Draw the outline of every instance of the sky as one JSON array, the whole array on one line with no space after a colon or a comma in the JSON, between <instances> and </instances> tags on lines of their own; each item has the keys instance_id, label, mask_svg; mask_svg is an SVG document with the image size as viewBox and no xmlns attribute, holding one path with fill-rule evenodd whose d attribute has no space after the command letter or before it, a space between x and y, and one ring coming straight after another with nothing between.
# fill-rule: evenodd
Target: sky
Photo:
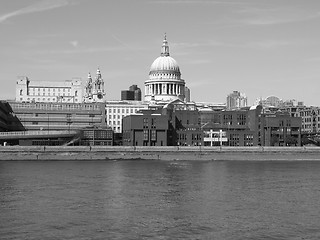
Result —
<instances>
[{"instance_id":1,"label":"sky","mask_svg":"<svg viewBox=\"0 0 320 240\"><path fill-rule=\"evenodd\" d=\"M191 90L191 100L199 102L225 103L227 95L237 90L247 96L249 105L253 105L256 99L276 96L284 100L294 99L303 102L309 106L320 106L320 0L315 0L90 0L0 0L0 99L15 99L15 84L18 76L27 76L30 80L59 81L80 77L85 83L89 71L94 78L97 68L100 69L105 82L106 100L119 100L121 91L136 83L144 93L144 83L147 79L152 62L159 56L164 35L166 33L170 49L170 55L178 62L183 79Z\"/></svg>"}]
</instances>

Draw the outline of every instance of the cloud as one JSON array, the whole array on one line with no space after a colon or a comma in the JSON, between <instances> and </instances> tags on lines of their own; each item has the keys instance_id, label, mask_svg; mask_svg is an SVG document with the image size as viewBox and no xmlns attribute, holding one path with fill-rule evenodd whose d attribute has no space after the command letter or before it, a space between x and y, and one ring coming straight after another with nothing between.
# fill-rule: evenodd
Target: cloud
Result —
<instances>
[{"instance_id":1,"label":"cloud","mask_svg":"<svg viewBox=\"0 0 320 240\"><path fill-rule=\"evenodd\" d=\"M42 55L48 55L48 54L52 55L71 54L87 54L105 52L124 51L128 50L125 47L121 46L113 47L109 46L103 47L79 47L79 45L77 42L77 47L76 47L72 49L49 49L37 50L33 50L30 52L31 54Z\"/></svg>"},{"instance_id":2,"label":"cloud","mask_svg":"<svg viewBox=\"0 0 320 240\"><path fill-rule=\"evenodd\" d=\"M78 47L79 42L75 40L76 41L71 41L70 44L74 47L76 47L74 48Z\"/></svg>"},{"instance_id":3,"label":"cloud","mask_svg":"<svg viewBox=\"0 0 320 240\"><path fill-rule=\"evenodd\" d=\"M15 17L26 14L30 14L32 13L46 11L57 8L62 7L68 5L72 3L72 1L68 0L44 0L28 6L12 12L4 14L5 15L0 16L0 23L4 22L9 19Z\"/></svg>"},{"instance_id":4,"label":"cloud","mask_svg":"<svg viewBox=\"0 0 320 240\"><path fill-rule=\"evenodd\" d=\"M155 1L150 1L147 3L160 4L211 4L218 5L216 4L223 5L242 5L246 4L246 3L234 1L228 1L226 0L222 1L204 0L153 0Z\"/></svg>"},{"instance_id":5,"label":"cloud","mask_svg":"<svg viewBox=\"0 0 320 240\"><path fill-rule=\"evenodd\" d=\"M257 26L283 24L301 22L312 20L320 17L320 13L314 10L308 10L295 7L279 7L277 8L264 6L263 8L253 7L247 7L237 11L236 13L240 14L245 16L240 22L247 25L255 25Z\"/></svg>"},{"instance_id":6,"label":"cloud","mask_svg":"<svg viewBox=\"0 0 320 240\"><path fill-rule=\"evenodd\" d=\"M299 43L291 41L286 41L278 40L268 39L270 40L265 40L258 42L252 42L247 44L247 47L254 47L266 49L281 47L283 47L295 45L299 44Z\"/></svg>"}]
</instances>

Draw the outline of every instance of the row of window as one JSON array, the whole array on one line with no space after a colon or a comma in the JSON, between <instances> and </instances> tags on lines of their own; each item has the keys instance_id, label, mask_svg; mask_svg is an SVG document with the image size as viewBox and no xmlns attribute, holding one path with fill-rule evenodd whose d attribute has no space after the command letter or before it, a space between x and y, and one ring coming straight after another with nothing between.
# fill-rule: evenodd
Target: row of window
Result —
<instances>
[{"instance_id":1,"label":"row of window","mask_svg":"<svg viewBox=\"0 0 320 240\"><path fill-rule=\"evenodd\" d=\"M149 118L143 118L143 128L149 128ZM151 118L151 128L156 128L156 118Z\"/></svg>"},{"instance_id":2,"label":"row of window","mask_svg":"<svg viewBox=\"0 0 320 240\"><path fill-rule=\"evenodd\" d=\"M42 95L43 96L71 96L71 94L69 93L56 93L58 94L54 93L47 93L43 92ZM41 96L41 94L39 93L30 93L29 96ZM75 92L75 96L77 96L77 92Z\"/></svg>"},{"instance_id":3,"label":"row of window","mask_svg":"<svg viewBox=\"0 0 320 240\"><path fill-rule=\"evenodd\" d=\"M150 133L150 141L157 141L157 134L156 130L150 130L150 131L146 129L144 130L143 131L143 141L149 141L149 131Z\"/></svg>"},{"instance_id":4,"label":"row of window","mask_svg":"<svg viewBox=\"0 0 320 240\"><path fill-rule=\"evenodd\" d=\"M59 99L55 98L48 98L42 97L44 98L37 97L39 98L26 98L28 99L26 101L30 102L30 101L34 102L36 101L40 102L38 101L49 102L55 102ZM71 102L73 101L73 98L60 98L59 102L60 101L65 102ZM76 102L78 102L78 100L76 97L74 100ZM20 101L24 101L24 99L22 98L20 98Z\"/></svg>"},{"instance_id":5,"label":"row of window","mask_svg":"<svg viewBox=\"0 0 320 240\"><path fill-rule=\"evenodd\" d=\"M48 91L49 93L52 89L53 92L57 91L58 92L62 91L60 92L66 92L66 89L69 93L71 90L71 88L29 88L32 92L39 91L37 92L44 91L42 92Z\"/></svg>"},{"instance_id":6,"label":"row of window","mask_svg":"<svg viewBox=\"0 0 320 240\"><path fill-rule=\"evenodd\" d=\"M115 109L108 109L107 111L109 114L114 113L124 113L122 114L128 113L126 114L130 113L134 113L135 111L135 113L139 110L143 108L121 108L123 109L117 108L119 109L113 108Z\"/></svg>"},{"instance_id":7,"label":"row of window","mask_svg":"<svg viewBox=\"0 0 320 240\"><path fill-rule=\"evenodd\" d=\"M28 103L11 103L11 105L14 110L19 109L29 109L48 110L94 110L100 110L100 109L99 105L93 104L60 104L40 103L34 103L36 104Z\"/></svg>"}]
</instances>

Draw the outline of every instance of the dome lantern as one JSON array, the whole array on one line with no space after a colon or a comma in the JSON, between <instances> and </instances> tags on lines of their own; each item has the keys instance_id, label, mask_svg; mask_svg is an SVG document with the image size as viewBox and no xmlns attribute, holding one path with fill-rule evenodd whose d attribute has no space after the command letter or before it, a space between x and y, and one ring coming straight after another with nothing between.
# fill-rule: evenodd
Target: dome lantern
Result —
<instances>
[{"instance_id":1,"label":"dome lantern","mask_svg":"<svg viewBox=\"0 0 320 240\"><path fill-rule=\"evenodd\" d=\"M169 53L169 49L168 42L166 38L166 33L165 33L163 42L162 47L161 56L167 56L171 55Z\"/></svg>"}]
</instances>

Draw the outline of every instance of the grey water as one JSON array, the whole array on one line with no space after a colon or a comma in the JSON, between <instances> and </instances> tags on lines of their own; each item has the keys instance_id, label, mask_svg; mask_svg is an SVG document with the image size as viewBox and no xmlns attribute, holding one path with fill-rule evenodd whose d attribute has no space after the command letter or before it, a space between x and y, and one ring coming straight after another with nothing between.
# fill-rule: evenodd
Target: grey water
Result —
<instances>
[{"instance_id":1,"label":"grey water","mask_svg":"<svg viewBox=\"0 0 320 240\"><path fill-rule=\"evenodd\" d=\"M129 160L125 161L4 161L0 162L0 239L178 239L320 239L320 161L194 161L157 161Z\"/></svg>"}]
</instances>

